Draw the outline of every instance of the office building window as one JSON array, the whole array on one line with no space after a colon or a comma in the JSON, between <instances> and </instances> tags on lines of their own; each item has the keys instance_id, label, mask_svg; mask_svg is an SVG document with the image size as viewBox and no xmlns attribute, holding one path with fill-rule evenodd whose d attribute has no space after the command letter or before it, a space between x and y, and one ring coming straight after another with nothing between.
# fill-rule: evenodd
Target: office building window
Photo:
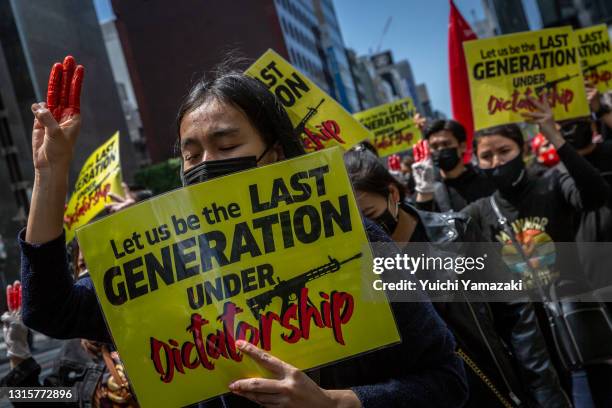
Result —
<instances>
[{"instance_id":1,"label":"office building window","mask_svg":"<svg viewBox=\"0 0 612 408\"><path fill-rule=\"evenodd\" d=\"M281 18L281 22L284 32L287 33L288 31L286 22L284 18L282 16Z\"/></svg>"}]
</instances>

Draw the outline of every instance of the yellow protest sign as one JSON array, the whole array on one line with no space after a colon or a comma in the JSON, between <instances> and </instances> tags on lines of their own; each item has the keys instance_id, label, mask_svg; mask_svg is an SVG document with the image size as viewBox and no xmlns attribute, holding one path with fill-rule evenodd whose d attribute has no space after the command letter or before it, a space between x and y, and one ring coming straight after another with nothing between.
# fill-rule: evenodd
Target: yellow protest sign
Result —
<instances>
[{"instance_id":1,"label":"yellow protest sign","mask_svg":"<svg viewBox=\"0 0 612 408\"><path fill-rule=\"evenodd\" d=\"M370 137L370 133L337 102L318 87L302 73L274 51L270 49L265 53L251 66L246 70L246 74L263 82L282 104L287 112L295 128L295 132L300 135L306 151L310 152L332 146L338 145L347 150L361 141Z\"/></svg>"},{"instance_id":2,"label":"yellow protest sign","mask_svg":"<svg viewBox=\"0 0 612 408\"><path fill-rule=\"evenodd\" d=\"M75 184L73 193L65 209L64 216L64 226L66 233L66 242L70 242L74 238L76 229L81 226L86 224L104 209L105 205L111 202L109 193L123 195L119 150L119 133L117 132L90 155L81 170Z\"/></svg>"},{"instance_id":3,"label":"yellow protest sign","mask_svg":"<svg viewBox=\"0 0 612 408\"><path fill-rule=\"evenodd\" d=\"M365 127L371 131L373 135L372 142L378 152L380 157L383 157L406 150L419 141L421 137L421 133L413 121L413 117L416 112L411 98L405 98L397 101L378 106L361 112L355 113L354 117L360 121Z\"/></svg>"},{"instance_id":4,"label":"yellow protest sign","mask_svg":"<svg viewBox=\"0 0 612 408\"><path fill-rule=\"evenodd\" d=\"M77 233L104 315L139 401L143 407L184 406L228 392L230 382L240 378L270 375L236 351L235 340L245 339L296 367L307 369L400 341L386 294L372 288L372 255L344 165L342 149L335 147L286 161L223 177L158 196L81 228Z\"/></svg>"},{"instance_id":5,"label":"yellow protest sign","mask_svg":"<svg viewBox=\"0 0 612 408\"><path fill-rule=\"evenodd\" d=\"M579 54L582 62L582 68L584 77L602 93L612 89L612 53L610 39L606 24L596 25L574 31L577 38Z\"/></svg>"},{"instance_id":6,"label":"yellow protest sign","mask_svg":"<svg viewBox=\"0 0 612 408\"><path fill-rule=\"evenodd\" d=\"M522 122L521 112L532 111L536 108L526 98L533 97L548 101L554 112L555 120L562 120L590 115L586 97L575 36L570 27L549 29L512 34L465 42L464 47L468 69L474 120L476 130L507 123Z\"/></svg>"}]
</instances>

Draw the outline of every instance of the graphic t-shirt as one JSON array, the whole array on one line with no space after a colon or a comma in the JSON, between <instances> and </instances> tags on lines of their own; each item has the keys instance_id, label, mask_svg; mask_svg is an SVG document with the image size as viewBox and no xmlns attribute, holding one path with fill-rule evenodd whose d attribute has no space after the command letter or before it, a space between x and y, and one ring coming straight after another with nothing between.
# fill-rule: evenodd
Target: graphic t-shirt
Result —
<instances>
[{"instance_id":1,"label":"graphic t-shirt","mask_svg":"<svg viewBox=\"0 0 612 408\"><path fill-rule=\"evenodd\" d=\"M517 240L530 260L531 267L537 272L541 282L546 285L560 278L566 280L584 282L583 268L578 261L576 247L572 243L574 239L580 211L593 210L603 205L607 196L608 187L597 171L568 144L565 144L557 151L568 172L552 171L540 178L527 177L518 191L508 194L497 191L493 195L500 210L509 222ZM509 268L523 279L526 288L534 288L531 270L516 250L510 238L499 224L498 219L487 197L474 202L464 210L480 227L485 238L490 241L500 243L502 256Z\"/></svg>"}]
</instances>

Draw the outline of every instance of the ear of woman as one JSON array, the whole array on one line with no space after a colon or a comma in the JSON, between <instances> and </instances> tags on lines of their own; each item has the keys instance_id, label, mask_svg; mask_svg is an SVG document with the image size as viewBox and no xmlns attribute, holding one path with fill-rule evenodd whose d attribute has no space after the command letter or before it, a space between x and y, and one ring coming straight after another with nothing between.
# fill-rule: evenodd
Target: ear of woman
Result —
<instances>
[{"instance_id":1,"label":"ear of woman","mask_svg":"<svg viewBox=\"0 0 612 408\"><path fill-rule=\"evenodd\" d=\"M395 207L390 209L394 214L397 218L397 214L401 199L401 196L399 191L396 185L394 184L390 184L389 187L391 201L390 206Z\"/></svg>"}]
</instances>

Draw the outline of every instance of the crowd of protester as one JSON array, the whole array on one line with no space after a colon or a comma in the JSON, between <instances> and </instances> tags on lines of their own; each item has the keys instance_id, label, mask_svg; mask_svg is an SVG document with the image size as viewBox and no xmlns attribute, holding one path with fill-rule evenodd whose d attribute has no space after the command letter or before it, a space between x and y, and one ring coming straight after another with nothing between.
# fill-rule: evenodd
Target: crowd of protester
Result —
<instances>
[{"instance_id":1,"label":"crowd of protester","mask_svg":"<svg viewBox=\"0 0 612 408\"><path fill-rule=\"evenodd\" d=\"M481 130L474 135L472 161L463 161L469 138L461 122L415 118L424 138L401 157L391 157L386 167L371 143L364 142L345 153L345 162L370 242L392 244L399 253L409 250L410 243L437 243L450 229L456 242L497 242L507 230L504 224L531 217L546 219L541 232L552 243L612 241L610 186L612 182L612 94L600 95L590 89L591 117L557 123L548 104L532 99L534 111L525 114L525 121L537 127L540 133L528 140L522 127L512 124ZM307 374L249 344L238 341L238 348L276 376L272 379L242 379L230 384L227 395L199 404L206 407L244 407L260 405L268 407L612 407L612 357L595 361L569 361L549 323L548 312L538 299L509 302L474 302L466 299L434 304L424 298L422 302L393 302L392 308L402 339L402 343L321 368ZM22 282L11 286L20 288L16 303L13 297L2 319L11 370L2 380L3 386L77 386L80 406L137 406L102 314L87 267L76 243L67 249L62 222L68 175L81 118L71 96L80 96L80 81L71 81L69 94L53 106L42 102L34 105L33 151L36 180L27 227L18 235L22 253ZM215 177L253 166L262 166L305 153L284 109L263 84L238 72L226 70L196 83L178 109L177 129L182 163L182 179L185 186L211 178L206 169L213 161L231 159ZM556 281L585 283L604 273L586 246L575 246L575 251L559 250L543 281L547 286ZM65 341L51 375L43 379L27 343L28 328ZM116 197L107 212L116 212L152 195L143 188L126 189L124 197ZM584 325L580 334L595 348L612 338L605 330L591 333ZM528 252L538 238L522 234L517 252ZM512 238L499 244L514 246L516 239ZM221 131L231 125L232 132Z\"/></svg>"}]
</instances>

